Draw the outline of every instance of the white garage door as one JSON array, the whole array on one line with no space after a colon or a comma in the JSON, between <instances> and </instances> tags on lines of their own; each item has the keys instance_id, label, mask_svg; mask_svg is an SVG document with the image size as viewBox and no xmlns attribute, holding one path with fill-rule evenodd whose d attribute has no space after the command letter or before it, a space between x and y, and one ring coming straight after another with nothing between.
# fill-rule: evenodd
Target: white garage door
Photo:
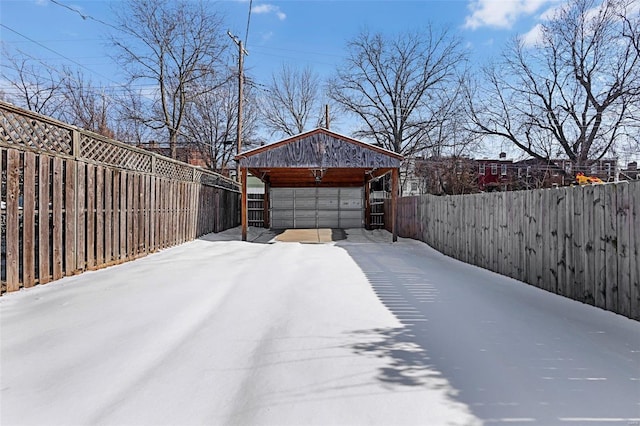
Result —
<instances>
[{"instance_id":1,"label":"white garage door","mask_svg":"<svg viewBox=\"0 0 640 426\"><path fill-rule=\"evenodd\" d=\"M271 216L271 227L275 229L294 228L360 228L364 226L364 188L324 188L318 187L316 188L271 188L270 194Z\"/></svg>"}]
</instances>

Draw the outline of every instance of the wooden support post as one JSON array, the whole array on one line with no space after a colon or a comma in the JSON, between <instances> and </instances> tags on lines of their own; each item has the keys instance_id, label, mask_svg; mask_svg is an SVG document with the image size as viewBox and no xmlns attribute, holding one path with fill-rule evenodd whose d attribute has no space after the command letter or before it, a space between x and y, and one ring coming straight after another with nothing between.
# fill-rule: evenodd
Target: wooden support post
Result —
<instances>
[{"instance_id":1,"label":"wooden support post","mask_svg":"<svg viewBox=\"0 0 640 426\"><path fill-rule=\"evenodd\" d=\"M365 225L365 229L369 230L372 229L370 221L371 216L370 195L370 187L371 187L370 183L371 181L365 177L364 191L365 205L365 216L364 221Z\"/></svg>"},{"instance_id":2,"label":"wooden support post","mask_svg":"<svg viewBox=\"0 0 640 426\"><path fill-rule=\"evenodd\" d=\"M390 217L392 233L392 241L396 242L398 237L397 232L397 203L398 199L399 179L399 169L395 168L392 171L392 186L391 193L392 197L391 202L391 217Z\"/></svg>"},{"instance_id":3,"label":"wooden support post","mask_svg":"<svg viewBox=\"0 0 640 426\"><path fill-rule=\"evenodd\" d=\"M241 182L242 186L241 203L241 215L242 237L242 241L247 241L248 212L247 187L247 168L243 167L241 170Z\"/></svg>"},{"instance_id":4,"label":"wooden support post","mask_svg":"<svg viewBox=\"0 0 640 426\"><path fill-rule=\"evenodd\" d=\"M270 207L270 185L267 181L267 183L265 183L265 192L263 198L263 227L267 229L270 228L270 219L269 215Z\"/></svg>"}]
</instances>

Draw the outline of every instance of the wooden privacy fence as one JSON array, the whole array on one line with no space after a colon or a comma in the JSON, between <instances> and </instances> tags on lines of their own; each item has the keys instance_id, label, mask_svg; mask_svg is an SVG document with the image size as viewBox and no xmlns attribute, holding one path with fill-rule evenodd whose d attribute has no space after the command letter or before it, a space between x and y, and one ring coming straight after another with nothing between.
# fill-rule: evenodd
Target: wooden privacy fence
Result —
<instances>
[{"instance_id":1,"label":"wooden privacy fence","mask_svg":"<svg viewBox=\"0 0 640 426\"><path fill-rule=\"evenodd\" d=\"M186 242L206 233L220 231L238 225L239 193L237 184L223 176L106 138L30 112L0 101L1 245L0 294L44 283L87 270L96 269L134 259L163 248Z\"/></svg>"},{"instance_id":2,"label":"wooden privacy fence","mask_svg":"<svg viewBox=\"0 0 640 426\"><path fill-rule=\"evenodd\" d=\"M425 196L400 198L398 205L398 235L421 240L445 254L455 258L525 282L545 290L605 309L640 321L640 182L620 182L622 183L526 191L489 193L454 196Z\"/></svg>"}]
</instances>

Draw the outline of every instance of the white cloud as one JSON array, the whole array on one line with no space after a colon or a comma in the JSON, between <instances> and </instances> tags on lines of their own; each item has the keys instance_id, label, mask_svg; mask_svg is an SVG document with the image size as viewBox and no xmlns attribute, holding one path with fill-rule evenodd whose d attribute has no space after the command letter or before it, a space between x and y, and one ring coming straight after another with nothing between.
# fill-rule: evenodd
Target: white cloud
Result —
<instances>
[{"instance_id":1,"label":"white cloud","mask_svg":"<svg viewBox=\"0 0 640 426\"><path fill-rule=\"evenodd\" d=\"M280 10L281 9L277 6L269 4L261 4L252 7L252 13L257 14L267 14L274 13L279 20L286 20L286 14Z\"/></svg>"},{"instance_id":2,"label":"white cloud","mask_svg":"<svg viewBox=\"0 0 640 426\"><path fill-rule=\"evenodd\" d=\"M549 8L540 14L539 18L543 21L550 21L554 19L558 14L558 13L562 11L564 4L559 4L561 5L555 5Z\"/></svg>"},{"instance_id":3,"label":"white cloud","mask_svg":"<svg viewBox=\"0 0 640 426\"><path fill-rule=\"evenodd\" d=\"M536 24L532 29L520 37L521 40L526 47L533 47L537 45L542 42L543 32L542 30L543 28L541 24Z\"/></svg>"},{"instance_id":4,"label":"white cloud","mask_svg":"<svg viewBox=\"0 0 640 426\"><path fill-rule=\"evenodd\" d=\"M554 0L470 0L468 7L472 13L466 17L465 28L475 29L486 26L490 27L510 29L519 17L523 16L532 15L544 5Z\"/></svg>"}]
</instances>

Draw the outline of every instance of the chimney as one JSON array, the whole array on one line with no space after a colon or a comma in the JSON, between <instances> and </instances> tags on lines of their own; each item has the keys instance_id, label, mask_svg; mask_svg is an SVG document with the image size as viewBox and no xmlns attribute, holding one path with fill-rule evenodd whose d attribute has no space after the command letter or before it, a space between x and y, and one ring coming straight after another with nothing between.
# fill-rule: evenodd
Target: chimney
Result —
<instances>
[{"instance_id":1,"label":"chimney","mask_svg":"<svg viewBox=\"0 0 640 426\"><path fill-rule=\"evenodd\" d=\"M638 163L636 161L628 163L628 165L627 169L630 171L634 171L638 170Z\"/></svg>"}]
</instances>

